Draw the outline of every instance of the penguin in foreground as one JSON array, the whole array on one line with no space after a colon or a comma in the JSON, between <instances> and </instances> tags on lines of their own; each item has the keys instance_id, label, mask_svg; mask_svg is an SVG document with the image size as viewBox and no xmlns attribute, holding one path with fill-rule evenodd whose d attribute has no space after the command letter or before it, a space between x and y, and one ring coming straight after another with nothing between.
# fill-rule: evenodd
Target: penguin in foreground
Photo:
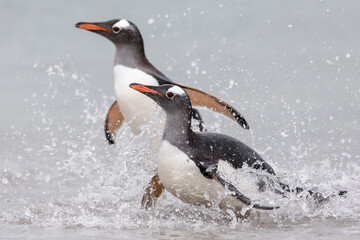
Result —
<instances>
[{"instance_id":1,"label":"penguin in foreground","mask_svg":"<svg viewBox=\"0 0 360 240\"><path fill-rule=\"evenodd\" d=\"M116 48L114 64L114 80L116 99L108 111L105 123L105 134L108 141L111 145L115 143L116 132L127 122L133 133L137 135L141 133L141 126L146 125L151 119L157 105L151 100L134 90L128 87L135 79L138 83L157 86L171 83L182 87L190 97L191 102L194 107L203 107L221 114L235 121L245 129L249 129L249 125L244 118L236 109L225 102L209 94L194 88L184 86L174 83L150 63L145 54L143 39L136 25L129 21L124 19L115 19L109 21L96 23L80 22L75 25L78 28L87 30L98 34L108 39L114 44ZM146 190L143 201L152 204L161 193L163 187L158 181L158 177L156 174L151 181L149 186ZM199 121L199 127L202 131L202 120L199 113L196 109L192 109L191 116ZM158 127L163 127L159 120Z\"/></svg>"},{"instance_id":2,"label":"penguin in foreground","mask_svg":"<svg viewBox=\"0 0 360 240\"><path fill-rule=\"evenodd\" d=\"M166 114L165 128L163 133L163 137L157 161L158 173L159 178L163 186L171 193L185 202L190 204L210 206L217 204L221 208L232 209L238 216L244 206L250 206L253 208L263 210L272 210L278 208L278 206L266 206L252 201L249 197L245 196L237 186L226 179L231 173L246 166L273 175L275 174L273 168L267 163L252 149L241 142L229 136L217 133L203 132L194 132L191 128L191 101L186 91L178 86L169 84L158 86L152 86L136 84L131 84L130 87L144 94L155 101L159 106L163 108ZM263 187L263 182L260 181L255 183L255 186L260 192ZM243 186L246 182L238 184Z\"/></svg>"},{"instance_id":3,"label":"penguin in foreground","mask_svg":"<svg viewBox=\"0 0 360 240\"><path fill-rule=\"evenodd\" d=\"M159 180L168 191L185 202L197 205L212 206L216 204L222 209L230 209L239 217L249 216L251 208L262 210L274 210L280 206L268 206L257 203L244 194L242 190L249 190L257 192L257 197L262 198L261 194L268 190L285 198L287 193L292 192L296 194L304 192L318 203L326 202L331 197L338 195L343 196L347 191L342 191L329 197L324 197L320 193L298 187L293 190L287 185L280 182L275 176L275 171L261 156L248 146L236 139L223 134L206 132L194 132L191 128L191 101L186 91L178 86L169 84L158 86L151 86L134 83L129 86L135 90L140 92L152 99L165 111L166 115L165 127L157 163ZM252 172L251 179L240 177L234 178L230 176L238 174L237 170L248 169ZM243 207L247 207L244 214Z\"/></svg>"}]
</instances>

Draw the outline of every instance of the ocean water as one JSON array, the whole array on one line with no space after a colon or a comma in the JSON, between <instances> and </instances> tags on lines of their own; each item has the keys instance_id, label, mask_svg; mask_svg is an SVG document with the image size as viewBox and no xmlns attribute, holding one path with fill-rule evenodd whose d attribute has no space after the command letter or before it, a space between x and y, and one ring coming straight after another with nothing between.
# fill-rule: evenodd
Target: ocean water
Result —
<instances>
[{"instance_id":1,"label":"ocean water","mask_svg":"<svg viewBox=\"0 0 360 240\"><path fill-rule=\"evenodd\" d=\"M0 239L7 239L262 239L360 239L360 27L360 1L284 1L183 1L175 3L168 1L58 1L15 1L1 0L0 5L0 25L2 30L0 46L0 114ZM190 206L165 192L155 209L145 210L139 206L144 187L154 173L157 141L149 141L160 110L141 136L134 137L128 128L123 129L115 146L109 146L105 141L103 127L106 112L114 100L112 68L114 49L110 42L96 35L73 27L78 21L102 21L114 18L126 18L137 24L143 35L147 55L150 61L174 81L202 89L229 102L243 113L250 125L251 131L244 130L229 120L206 111L202 112L209 130L228 134L244 142L259 152L274 168L280 178L294 186L317 187L325 196L342 189L348 191L346 198L333 197L327 204L317 206L307 199L294 197L282 200L281 209L240 220L212 209Z\"/></svg>"}]
</instances>

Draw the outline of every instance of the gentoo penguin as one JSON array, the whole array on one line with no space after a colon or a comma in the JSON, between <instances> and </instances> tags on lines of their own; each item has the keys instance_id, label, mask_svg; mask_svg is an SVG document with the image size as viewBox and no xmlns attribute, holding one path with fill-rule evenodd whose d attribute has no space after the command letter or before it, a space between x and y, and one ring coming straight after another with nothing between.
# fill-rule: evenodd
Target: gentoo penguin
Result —
<instances>
[{"instance_id":1,"label":"gentoo penguin","mask_svg":"<svg viewBox=\"0 0 360 240\"><path fill-rule=\"evenodd\" d=\"M156 104L151 100L134 90L129 88L129 84L135 81L139 83L157 86L171 83L179 86L181 85L172 82L162 73L151 64L145 55L143 39L136 25L131 22L124 19L116 19L104 22L91 23L81 22L76 24L77 28L88 30L103 36L111 41L116 48L113 72L114 71L116 101L113 103L108 112L105 123L105 134L107 139L110 144L114 144L117 131L126 121L134 134L138 134L142 131L140 127L148 122L151 118L155 110ZM249 129L249 125L241 114L234 108L225 102L209 94L194 88L182 86L190 97L193 107L204 107L208 109L222 114L237 122L245 129ZM154 198L161 193L162 185L157 181L159 177L155 176L151 181L147 193L143 198L153 202L149 197ZM199 120L201 129L201 118L197 111L193 108L192 113L192 117Z\"/></svg>"},{"instance_id":2,"label":"gentoo penguin","mask_svg":"<svg viewBox=\"0 0 360 240\"><path fill-rule=\"evenodd\" d=\"M154 111L156 105L152 101L128 87L130 83L136 81L140 83L157 86L170 83L181 86L173 82L151 64L146 57L144 49L143 39L136 25L129 21L124 19L115 19L105 22L91 23L81 22L76 24L76 27L94 32L99 34L110 40L114 44L116 48L114 64L115 92L117 100L111 107L108 113L105 126L106 136L110 143L114 143L115 139L116 131L120 128L124 121L128 122L131 129L134 134L138 134L141 132L140 127L149 121ZM244 129L249 129L249 125L241 114L234 108L225 102L209 94L190 87L182 86L188 93L194 107L205 107L211 110L222 114L232 119L240 124ZM193 111L193 116L198 114Z\"/></svg>"},{"instance_id":3,"label":"gentoo penguin","mask_svg":"<svg viewBox=\"0 0 360 240\"><path fill-rule=\"evenodd\" d=\"M271 175L275 175L273 168L257 153L252 149L243 143L229 136L217 133L203 132L196 132L191 129L191 101L185 90L178 86L171 84L156 86L143 85L134 83L130 85L131 88L140 92L152 99L165 111L166 115L165 129L164 129L162 141L157 160L158 176L163 186L171 193L185 202L192 204L210 206L218 204L220 208L232 209L237 215L241 213L243 206L252 206L252 208L264 210L272 210L278 208L277 206L265 206L255 202L243 194L241 190L250 187L245 185L252 182L242 178L236 185L226 179L238 169L248 167L257 171ZM260 192L264 190L264 181L255 179L254 185L249 186Z\"/></svg>"},{"instance_id":4,"label":"gentoo penguin","mask_svg":"<svg viewBox=\"0 0 360 240\"><path fill-rule=\"evenodd\" d=\"M158 158L158 173L156 181L161 183L168 191L185 202L198 205L210 206L217 202L221 208L234 210L237 216L243 215L242 208L249 205L256 209L265 210L274 210L279 206L267 206L256 203L242 193L242 190L251 190L260 194L266 191L271 191L286 198L288 193L306 193L300 197L312 198L318 205L326 202L332 197L345 195L348 191L340 191L325 197L318 191L299 187L291 188L286 184L282 183L275 175L273 168L255 151L240 141L223 134L204 132L194 132L191 128L191 101L185 90L176 85L169 84L158 86L152 86L133 83L129 87L144 94L156 102L166 112L166 122ZM251 175L236 176L241 169L250 170ZM235 174L235 178L229 177ZM251 212L247 210L246 215Z\"/></svg>"}]
</instances>

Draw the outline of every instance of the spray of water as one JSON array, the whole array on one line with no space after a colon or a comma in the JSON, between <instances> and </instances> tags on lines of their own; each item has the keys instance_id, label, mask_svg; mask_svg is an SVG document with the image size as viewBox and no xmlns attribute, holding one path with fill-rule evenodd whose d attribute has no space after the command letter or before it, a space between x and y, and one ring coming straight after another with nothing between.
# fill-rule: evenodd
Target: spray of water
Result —
<instances>
[{"instance_id":1,"label":"spray of water","mask_svg":"<svg viewBox=\"0 0 360 240\"><path fill-rule=\"evenodd\" d=\"M292 159L287 159L294 162L293 168L274 163L280 179L291 186L302 186L309 189L316 188L326 196L330 195L339 190L349 190L346 198L334 197L328 202L319 206L309 199L295 195L275 200L282 206L279 210L254 215L246 220L238 220L233 213L224 214L218 210L188 205L167 193L163 194L155 209L145 210L139 206L145 186L154 174L156 167L154 163L162 133L153 131L156 121L163 113L160 108L150 123L139 136L134 136L126 125L119 134L116 145L111 146L106 143L103 131L103 124L107 109L112 100L101 90L94 90L90 87L91 77L77 72L74 66L60 63L50 66L45 66L37 63L33 68L40 79L46 79L48 86L35 92L24 101L28 109L29 127L13 126L4 138L8 148L0 154L3 163L0 179L1 190L0 219L5 222L17 224L26 224L39 227L128 229L149 228L192 229L199 231L215 230L222 231L231 228L237 229L259 227L264 228L309 222L313 219L326 219L330 218L349 219L359 218L360 214L359 198L360 194L360 167L354 163L350 163L348 168L332 168L331 159L325 159L315 167L311 164L303 164L299 159L306 158L308 152L313 151L313 144L300 141L290 148ZM207 128L221 130L219 125L215 123ZM266 155L266 147L258 147L265 150L261 154ZM289 109L284 104L283 109Z\"/></svg>"}]
</instances>

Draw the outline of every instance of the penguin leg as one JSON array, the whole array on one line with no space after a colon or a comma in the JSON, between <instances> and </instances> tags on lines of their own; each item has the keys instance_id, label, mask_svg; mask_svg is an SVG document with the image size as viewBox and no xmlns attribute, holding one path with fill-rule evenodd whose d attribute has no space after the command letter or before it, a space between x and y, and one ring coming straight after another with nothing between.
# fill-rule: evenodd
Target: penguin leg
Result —
<instances>
[{"instance_id":1,"label":"penguin leg","mask_svg":"<svg viewBox=\"0 0 360 240\"><path fill-rule=\"evenodd\" d=\"M145 190L145 192L142 199L142 207L149 208L155 206L157 200L161 195L163 191L164 187L161 182L158 175L155 175L151 180Z\"/></svg>"},{"instance_id":2,"label":"penguin leg","mask_svg":"<svg viewBox=\"0 0 360 240\"><path fill-rule=\"evenodd\" d=\"M249 126L247 122L243 116L233 107L227 103L223 101L218 98L207 93L196 89L184 86L178 85L181 87L186 91L190 98L191 102L191 104L195 107L203 107L208 109L219 113L224 115L229 118L235 121L239 124L245 129L249 129Z\"/></svg>"},{"instance_id":3,"label":"penguin leg","mask_svg":"<svg viewBox=\"0 0 360 240\"><path fill-rule=\"evenodd\" d=\"M118 106L117 101L115 101L111 106L107 114L107 116L105 122L105 134L106 138L110 145L115 143L116 132L117 134L118 129L122 126L124 119L124 118Z\"/></svg>"},{"instance_id":4,"label":"penguin leg","mask_svg":"<svg viewBox=\"0 0 360 240\"><path fill-rule=\"evenodd\" d=\"M262 210L273 210L279 208L279 206L268 206L257 204L252 204L252 202L249 198L244 195L234 186L230 183L225 180L221 177L219 175L216 171L217 170L214 170L210 172L210 174L211 176L226 189L231 192L230 194L235 198L239 200L246 205L251 206L254 208Z\"/></svg>"}]
</instances>

